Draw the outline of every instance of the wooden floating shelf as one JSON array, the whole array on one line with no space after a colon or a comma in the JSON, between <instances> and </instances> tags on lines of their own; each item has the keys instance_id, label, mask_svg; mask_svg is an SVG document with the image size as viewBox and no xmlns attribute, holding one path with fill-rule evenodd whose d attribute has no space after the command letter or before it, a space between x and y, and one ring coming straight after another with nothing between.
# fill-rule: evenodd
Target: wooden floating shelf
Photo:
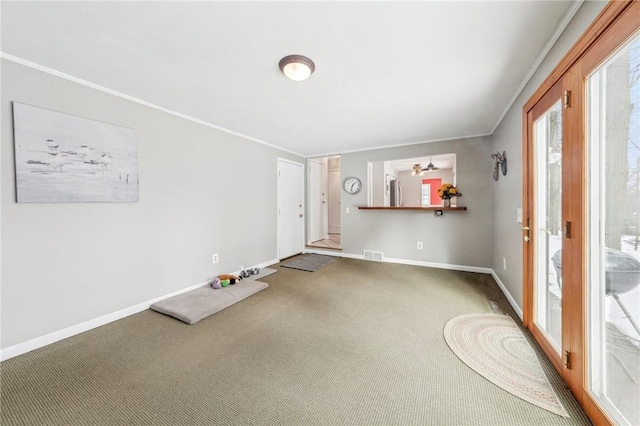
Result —
<instances>
[{"instance_id":1,"label":"wooden floating shelf","mask_svg":"<svg viewBox=\"0 0 640 426\"><path fill-rule=\"evenodd\" d=\"M441 206L421 207L379 207L359 206L358 209L361 210L401 210L406 211L410 210L417 211L438 211L436 210L445 211L460 211L467 210L467 206L457 207L445 207Z\"/></svg>"}]
</instances>

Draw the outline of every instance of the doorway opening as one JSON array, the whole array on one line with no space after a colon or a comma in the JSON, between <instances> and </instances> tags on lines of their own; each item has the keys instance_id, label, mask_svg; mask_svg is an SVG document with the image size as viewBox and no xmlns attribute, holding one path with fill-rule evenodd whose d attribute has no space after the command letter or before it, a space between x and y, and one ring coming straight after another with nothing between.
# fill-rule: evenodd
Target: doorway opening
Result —
<instances>
[{"instance_id":1,"label":"doorway opening","mask_svg":"<svg viewBox=\"0 0 640 426\"><path fill-rule=\"evenodd\" d=\"M341 232L340 217L341 209L340 205L341 187L340 181L341 177L340 155L308 159L308 198L307 247L334 250L341 250Z\"/></svg>"}]
</instances>

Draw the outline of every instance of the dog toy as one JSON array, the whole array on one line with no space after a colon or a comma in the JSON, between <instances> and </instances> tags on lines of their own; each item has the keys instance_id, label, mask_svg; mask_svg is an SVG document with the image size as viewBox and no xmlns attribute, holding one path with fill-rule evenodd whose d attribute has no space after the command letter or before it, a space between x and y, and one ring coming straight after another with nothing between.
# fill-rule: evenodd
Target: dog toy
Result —
<instances>
[{"instance_id":1,"label":"dog toy","mask_svg":"<svg viewBox=\"0 0 640 426\"><path fill-rule=\"evenodd\" d=\"M243 278L238 276L230 274L221 274L223 275L219 275L218 277L221 281L228 280L231 285L235 284L241 280Z\"/></svg>"},{"instance_id":2,"label":"dog toy","mask_svg":"<svg viewBox=\"0 0 640 426\"><path fill-rule=\"evenodd\" d=\"M216 277L211 281L210 285L215 289L219 289L222 288L221 282L220 281L218 277Z\"/></svg>"},{"instance_id":3,"label":"dog toy","mask_svg":"<svg viewBox=\"0 0 640 426\"><path fill-rule=\"evenodd\" d=\"M210 285L215 289L220 289L220 288L235 284L243 278L234 275L228 274L223 274L216 277L211 281Z\"/></svg>"}]
</instances>

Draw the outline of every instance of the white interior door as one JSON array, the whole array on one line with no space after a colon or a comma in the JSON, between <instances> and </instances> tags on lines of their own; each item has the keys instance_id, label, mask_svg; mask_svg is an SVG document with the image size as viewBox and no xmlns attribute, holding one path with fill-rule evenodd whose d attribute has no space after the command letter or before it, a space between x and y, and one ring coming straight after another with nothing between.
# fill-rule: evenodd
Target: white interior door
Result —
<instances>
[{"instance_id":1,"label":"white interior door","mask_svg":"<svg viewBox=\"0 0 640 426\"><path fill-rule=\"evenodd\" d=\"M309 225L308 241L309 243L326 238L326 177L325 170L326 166L322 162L315 160L308 160L309 174L309 210L308 212L309 216L308 227Z\"/></svg>"},{"instance_id":2,"label":"white interior door","mask_svg":"<svg viewBox=\"0 0 640 426\"><path fill-rule=\"evenodd\" d=\"M278 177L277 193L278 215L278 258L283 259L302 252L304 244L304 179L303 164L290 161L279 157L278 162Z\"/></svg>"},{"instance_id":3,"label":"white interior door","mask_svg":"<svg viewBox=\"0 0 640 426\"><path fill-rule=\"evenodd\" d=\"M328 206L329 216L329 233L334 234L340 234L340 215L341 211L340 206L340 192L341 188L340 179L341 174L339 170L331 170L327 173L329 174L328 183L328 200L329 208Z\"/></svg>"}]
</instances>

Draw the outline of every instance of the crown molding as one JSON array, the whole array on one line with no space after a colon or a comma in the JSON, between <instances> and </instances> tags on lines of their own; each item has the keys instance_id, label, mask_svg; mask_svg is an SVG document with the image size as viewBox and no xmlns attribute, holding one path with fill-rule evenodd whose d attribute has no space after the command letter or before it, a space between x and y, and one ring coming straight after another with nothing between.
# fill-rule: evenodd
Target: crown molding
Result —
<instances>
[{"instance_id":1,"label":"crown molding","mask_svg":"<svg viewBox=\"0 0 640 426\"><path fill-rule=\"evenodd\" d=\"M13 55L0 51L0 58L53 76L58 77L89 88L145 106L210 128L253 142L263 145L304 158L307 156L273 144L220 126L155 104L126 94L88 81L47 67Z\"/></svg>"},{"instance_id":2,"label":"crown molding","mask_svg":"<svg viewBox=\"0 0 640 426\"><path fill-rule=\"evenodd\" d=\"M503 110L496 123L489 134L492 135L497 129L508 112L512 107L544 60L558 40L585 0L576 0L571 9L567 11L556 30L547 43L529 71L518 87L511 99Z\"/></svg>"}]
</instances>

